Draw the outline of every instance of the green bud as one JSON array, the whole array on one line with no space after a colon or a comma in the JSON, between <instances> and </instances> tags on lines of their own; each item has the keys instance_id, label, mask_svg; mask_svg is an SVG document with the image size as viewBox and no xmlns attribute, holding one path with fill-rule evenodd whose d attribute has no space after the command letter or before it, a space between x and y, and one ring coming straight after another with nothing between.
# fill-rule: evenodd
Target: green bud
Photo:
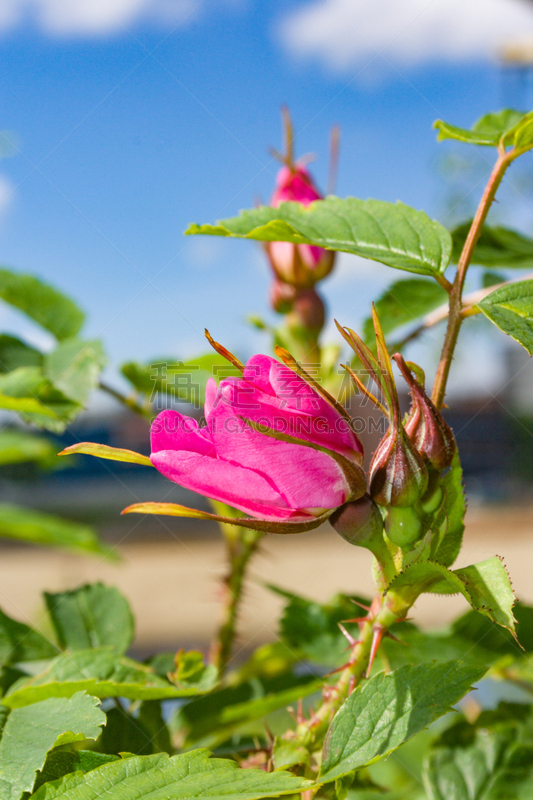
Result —
<instances>
[{"instance_id":1,"label":"green bud","mask_svg":"<svg viewBox=\"0 0 533 800\"><path fill-rule=\"evenodd\" d=\"M390 541L394 544L402 548L407 548L417 542L421 537L424 531L423 522L417 510L413 505L409 507L403 507L389 508L385 524L385 530Z\"/></svg>"}]
</instances>

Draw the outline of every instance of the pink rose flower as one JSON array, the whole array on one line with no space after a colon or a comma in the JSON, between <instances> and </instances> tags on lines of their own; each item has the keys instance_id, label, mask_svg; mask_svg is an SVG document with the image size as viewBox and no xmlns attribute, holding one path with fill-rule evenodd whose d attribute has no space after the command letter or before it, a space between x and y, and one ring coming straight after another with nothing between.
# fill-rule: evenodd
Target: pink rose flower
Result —
<instances>
[{"instance_id":1,"label":"pink rose flower","mask_svg":"<svg viewBox=\"0 0 533 800\"><path fill-rule=\"evenodd\" d=\"M330 273L334 264L335 253L316 246L306 245L295 245L289 242L272 242L266 244L266 250L275 274L284 282L303 288L309 288ZM304 166L295 164L292 169L287 166L282 167L277 175L276 188L271 199L270 205L276 209L281 203L293 201L300 203L306 207L313 201L323 198L315 186L311 176Z\"/></svg>"},{"instance_id":2,"label":"pink rose flower","mask_svg":"<svg viewBox=\"0 0 533 800\"><path fill-rule=\"evenodd\" d=\"M256 355L247 362L242 377L226 378L217 386L213 378L208 382L205 405L206 426L200 428L196 420L171 410L163 411L154 421L151 431L151 462L164 476L186 488L230 505L254 517L275 522L301 522L310 521L365 493L365 478L361 465L363 448L347 419L302 378L291 369L268 356ZM276 434L286 439L275 438Z\"/></svg>"}]
</instances>

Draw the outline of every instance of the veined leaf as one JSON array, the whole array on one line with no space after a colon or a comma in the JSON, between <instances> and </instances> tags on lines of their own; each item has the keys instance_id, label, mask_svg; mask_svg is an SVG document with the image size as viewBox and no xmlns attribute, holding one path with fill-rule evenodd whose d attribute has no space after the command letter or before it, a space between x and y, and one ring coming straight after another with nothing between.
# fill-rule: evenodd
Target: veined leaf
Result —
<instances>
[{"instance_id":1,"label":"veined leaf","mask_svg":"<svg viewBox=\"0 0 533 800\"><path fill-rule=\"evenodd\" d=\"M3 268L0 272L0 298L20 310L60 340L75 336L79 332L84 320L84 315L74 302L54 288L31 275L22 274Z\"/></svg>"},{"instance_id":2,"label":"veined leaf","mask_svg":"<svg viewBox=\"0 0 533 800\"><path fill-rule=\"evenodd\" d=\"M387 755L449 711L485 673L486 668L477 666L467 666L456 660L438 664L434 663L403 667L389 674L381 673L358 687L349 697L335 716L326 736L319 782L326 783L338 779Z\"/></svg>"},{"instance_id":3,"label":"veined leaf","mask_svg":"<svg viewBox=\"0 0 533 800\"><path fill-rule=\"evenodd\" d=\"M305 207L298 203L282 203L278 208L262 207L241 212L239 217L220 221L217 225L191 225L186 234L203 234L253 239L263 241L286 241L298 244L313 244L327 249L347 252L384 263L391 267L428 275L444 272L449 262L451 253L451 236L437 221L431 221L427 215L401 203L394 204L376 200L328 197L324 200L316 201Z\"/></svg>"},{"instance_id":4,"label":"veined leaf","mask_svg":"<svg viewBox=\"0 0 533 800\"><path fill-rule=\"evenodd\" d=\"M419 279L398 280L376 301L375 308L385 336L395 329L415 320L448 301L447 291L434 281ZM367 344L375 342L375 336L372 318L368 318L364 323L363 328L364 338Z\"/></svg>"},{"instance_id":5,"label":"veined leaf","mask_svg":"<svg viewBox=\"0 0 533 800\"><path fill-rule=\"evenodd\" d=\"M41 545L60 547L79 553L100 555L110 559L116 559L117 555L102 543L94 529L86 525L42 512L5 503L0 503L0 537L15 539Z\"/></svg>"},{"instance_id":6,"label":"veined leaf","mask_svg":"<svg viewBox=\"0 0 533 800\"><path fill-rule=\"evenodd\" d=\"M68 750L52 750L48 755L43 768L37 775L33 789L35 791L42 785L47 782L56 780L67 774L80 770L84 773L110 762L118 760L118 756L105 754L87 750L88 751L80 750L76 751ZM108 722L103 730L106 731L108 726Z\"/></svg>"},{"instance_id":7,"label":"veined leaf","mask_svg":"<svg viewBox=\"0 0 533 800\"><path fill-rule=\"evenodd\" d=\"M0 610L0 665L15 664L19 662L31 661L52 658L59 654L56 646L37 631L25 624L13 619Z\"/></svg>"},{"instance_id":8,"label":"veined leaf","mask_svg":"<svg viewBox=\"0 0 533 800\"><path fill-rule=\"evenodd\" d=\"M130 463L136 463L145 466L153 466L148 456L145 456L130 450L119 448L115 448L110 446L87 442L81 442L66 448L57 455L61 456L65 455L84 454L106 459Z\"/></svg>"},{"instance_id":9,"label":"veined leaf","mask_svg":"<svg viewBox=\"0 0 533 800\"><path fill-rule=\"evenodd\" d=\"M453 572L440 564L430 561L416 562L405 568L390 584L388 589L408 597L412 603L421 592L428 592L442 594L461 593L475 610L486 616L492 621L508 630L515 636L515 621L512 610L515 600L507 572L501 560L495 556L485 561Z\"/></svg>"},{"instance_id":10,"label":"veined leaf","mask_svg":"<svg viewBox=\"0 0 533 800\"><path fill-rule=\"evenodd\" d=\"M44 357L44 373L53 385L57 389L68 399L83 406L87 403L91 391L97 387L100 374L107 361L101 342L97 340L89 341L82 341L75 339L66 339L60 343L56 349Z\"/></svg>"},{"instance_id":11,"label":"veined leaf","mask_svg":"<svg viewBox=\"0 0 533 800\"><path fill-rule=\"evenodd\" d=\"M45 784L32 796L32 800L99 800L105 793L117 800L128 800L132 798L170 798L174 800L194 798L216 800L256 800L260 798L297 793L311 786L311 782L282 771L270 773L255 769L241 769L234 760L211 758L208 750L197 750L169 758L166 754L132 757L104 765L84 775L78 772L64 777L56 782Z\"/></svg>"},{"instance_id":12,"label":"veined leaf","mask_svg":"<svg viewBox=\"0 0 533 800\"><path fill-rule=\"evenodd\" d=\"M512 283L495 290L478 303L478 306L486 317L492 321L498 328L521 344L533 356L533 279Z\"/></svg>"},{"instance_id":13,"label":"veined leaf","mask_svg":"<svg viewBox=\"0 0 533 800\"><path fill-rule=\"evenodd\" d=\"M54 594L45 592L44 599L59 642L62 648L70 650L81 650L93 647L108 646L114 649L117 653L122 654L130 647L134 637L134 619L128 602L115 587L108 587L99 582L72 590Z\"/></svg>"},{"instance_id":14,"label":"veined leaf","mask_svg":"<svg viewBox=\"0 0 533 800\"><path fill-rule=\"evenodd\" d=\"M498 226L490 227L484 226L473 255L472 263L489 268L502 269L506 268L527 269L533 268L533 239L506 227ZM463 249L472 221L459 225L452 233L453 245L452 261L456 264Z\"/></svg>"},{"instance_id":15,"label":"veined leaf","mask_svg":"<svg viewBox=\"0 0 533 800\"><path fill-rule=\"evenodd\" d=\"M528 120L529 115L524 112L508 109L502 111L489 113L478 120L469 130L455 126L441 120L435 121L434 126L439 131L438 136L439 141L446 139L454 139L470 144L497 147L501 142L506 145L511 144L515 133L520 125Z\"/></svg>"},{"instance_id":16,"label":"veined leaf","mask_svg":"<svg viewBox=\"0 0 533 800\"><path fill-rule=\"evenodd\" d=\"M63 654L54 659L43 673L28 679L21 679L11 686L2 701L8 707L20 707L35 703L50 697L70 697L77 692L86 691L99 698L112 697L123 697L134 700L161 699L192 696L210 690L216 683L216 671L214 667L205 667L201 681L196 680L190 683L184 680L176 685L157 675L153 668L128 658L118 656L110 647L81 650Z\"/></svg>"},{"instance_id":17,"label":"veined leaf","mask_svg":"<svg viewBox=\"0 0 533 800\"><path fill-rule=\"evenodd\" d=\"M105 724L105 715L100 709L96 699L81 692L68 699L64 698L52 698L25 708L11 710L0 705L1 728L0 743L0 800L19 800L23 792L32 791L37 771L43 768L47 754L52 748L72 742L87 739L96 739L100 732L101 726Z\"/></svg>"}]
</instances>

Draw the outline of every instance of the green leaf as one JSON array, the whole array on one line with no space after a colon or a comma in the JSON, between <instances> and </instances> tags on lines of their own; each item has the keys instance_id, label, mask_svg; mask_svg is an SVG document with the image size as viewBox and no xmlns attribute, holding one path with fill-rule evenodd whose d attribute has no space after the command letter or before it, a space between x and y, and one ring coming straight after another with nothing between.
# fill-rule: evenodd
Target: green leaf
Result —
<instances>
[{"instance_id":1,"label":"green leaf","mask_svg":"<svg viewBox=\"0 0 533 800\"><path fill-rule=\"evenodd\" d=\"M101 342L97 340L87 341L82 341L75 339L67 339L59 344L55 350L45 356L44 365L44 373L53 385L68 399L83 406L87 403L92 390L97 387L101 371L107 362Z\"/></svg>"},{"instance_id":2,"label":"green leaf","mask_svg":"<svg viewBox=\"0 0 533 800\"><path fill-rule=\"evenodd\" d=\"M445 533L440 542L432 559L446 567L450 567L458 556L462 542L464 530L464 520L466 512L466 500L463 487L463 475L459 455L456 451L450 468L440 481L445 494L443 510L446 520Z\"/></svg>"},{"instance_id":3,"label":"green leaf","mask_svg":"<svg viewBox=\"0 0 533 800\"><path fill-rule=\"evenodd\" d=\"M151 364L143 364L135 362L129 362L122 365L121 370L123 374L135 388L151 397L157 392L166 394L169 400L174 399L180 399L188 402L197 407L201 407L204 401L206 385L209 378L213 377L219 380L231 376L240 376L240 372L224 358L217 353L213 352L193 358L187 361L181 361L174 359L155 359Z\"/></svg>"},{"instance_id":4,"label":"green leaf","mask_svg":"<svg viewBox=\"0 0 533 800\"><path fill-rule=\"evenodd\" d=\"M514 145L517 150L529 150L533 145L533 120L529 114L528 118L523 121L523 123L518 126L514 135Z\"/></svg>"},{"instance_id":5,"label":"green leaf","mask_svg":"<svg viewBox=\"0 0 533 800\"><path fill-rule=\"evenodd\" d=\"M111 549L101 542L93 528L80 523L68 520L39 511L0 502L0 537L25 541L40 545L59 547L79 553L99 555L111 559L117 558Z\"/></svg>"},{"instance_id":6,"label":"green leaf","mask_svg":"<svg viewBox=\"0 0 533 800\"><path fill-rule=\"evenodd\" d=\"M533 356L533 279L512 283L495 290L477 304L484 315L494 323L498 328L521 344Z\"/></svg>"},{"instance_id":7,"label":"green leaf","mask_svg":"<svg viewBox=\"0 0 533 800\"><path fill-rule=\"evenodd\" d=\"M319 782L325 783L338 779L356 769L366 766L390 753L447 712L471 689L473 683L481 679L486 671L484 667L468 666L456 661L437 664L425 664L417 666L406 666L389 674L381 673L363 684L353 692L335 716L326 736Z\"/></svg>"},{"instance_id":8,"label":"green leaf","mask_svg":"<svg viewBox=\"0 0 533 800\"><path fill-rule=\"evenodd\" d=\"M490 268L505 269L509 268L522 269L533 269L533 239L515 231L501 226L489 227L485 226L477 243L471 263ZM452 261L457 264L473 221L469 221L460 225L452 232L453 246Z\"/></svg>"},{"instance_id":9,"label":"green leaf","mask_svg":"<svg viewBox=\"0 0 533 800\"><path fill-rule=\"evenodd\" d=\"M375 305L385 336L395 329L415 320L443 304L447 302L448 296L446 290L436 283L422 279L397 280L378 300ZM365 341L375 342L374 329L372 319L368 318L364 323L363 328Z\"/></svg>"},{"instance_id":10,"label":"green leaf","mask_svg":"<svg viewBox=\"0 0 533 800\"><path fill-rule=\"evenodd\" d=\"M305 207L298 203L283 203L278 208L262 207L241 212L239 217L223 220L216 225L191 225L186 234L203 234L253 239L263 241L284 241L317 245L327 249L347 252L384 263L392 267L417 273L431 275L444 272L450 260L451 248L451 236L438 222L430 220L427 215L401 203L394 204L376 200L328 197L324 200L316 201Z\"/></svg>"},{"instance_id":11,"label":"green leaf","mask_svg":"<svg viewBox=\"0 0 533 800\"><path fill-rule=\"evenodd\" d=\"M37 771L43 769L48 751L57 746L87 739L97 739L101 726L105 724L105 715L100 709L96 699L81 692L68 699L64 698L52 698L25 708L11 710L0 706L3 722L0 739L0 800L18 800L23 792L32 791Z\"/></svg>"},{"instance_id":12,"label":"green leaf","mask_svg":"<svg viewBox=\"0 0 533 800\"><path fill-rule=\"evenodd\" d=\"M216 681L215 669L211 667L204 667L204 682L195 681L189 684L185 679L176 685L157 675L151 667L128 658L118 656L110 647L81 650L63 654L51 661L45 671L34 677L22 679L11 686L1 702L10 707L20 707L37 702L49 697L69 697L79 691L86 691L99 698L112 697L122 697L134 700L161 699L190 696L208 691L212 688Z\"/></svg>"},{"instance_id":13,"label":"green leaf","mask_svg":"<svg viewBox=\"0 0 533 800\"><path fill-rule=\"evenodd\" d=\"M57 464L56 453L57 448L53 444L51 440L14 428L4 428L0 433L0 466L17 463L34 462L43 468L49 468Z\"/></svg>"},{"instance_id":14,"label":"green leaf","mask_svg":"<svg viewBox=\"0 0 533 800\"><path fill-rule=\"evenodd\" d=\"M499 284L506 282L506 278L503 274L495 272L485 271L481 277L481 288L486 289L491 288Z\"/></svg>"},{"instance_id":15,"label":"green leaf","mask_svg":"<svg viewBox=\"0 0 533 800\"><path fill-rule=\"evenodd\" d=\"M516 127L529 116L522 112L511 109L505 109L499 112L493 112L484 116L475 123L470 130L455 126L438 119L433 125L438 131L438 142L447 139L454 139L470 144L488 146L498 146L504 136L504 144L509 144Z\"/></svg>"},{"instance_id":16,"label":"green leaf","mask_svg":"<svg viewBox=\"0 0 533 800\"><path fill-rule=\"evenodd\" d=\"M75 336L79 332L84 320L84 315L74 302L58 291L34 276L14 272L4 268L0 270L0 298L20 310L60 340Z\"/></svg>"},{"instance_id":17,"label":"green leaf","mask_svg":"<svg viewBox=\"0 0 533 800\"><path fill-rule=\"evenodd\" d=\"M60 778L67 774L80 770L84 773L110 762L118 760L118 756L100 753L92 751L52 750L48 755L43 769L38 774L33 789L35 792L43 784Z\"/></svg>"},{"instance_id":18,"label":"green leaf","mask_svg":"<svg viewBox=\"0 0 533 800\"><path fill-rule=\"evenodd\" d=\"M423 592L446 594L461 593L474 609L508 630L515 636L515 621L512 611L514 598L508 574L501 560L496 556L485 561L459 570L452 571L437 563L428 561L414 563L403 570L390 584L388 589L407 598L412 603Z\"/></svg>"},{"instance_id":19,"label":"green leaf","mask_svg":"<svg viewBox=\"0 0 533 800\"><path fill-rule=\"evenodd\" d=\"M43 356L39 351L13 336L2 334L0 337L0 373L8 373L20 367L25 367L32 366L41 367L43 360Z\"/></svg>"},{"instance_id":20,"label":"green leaf","mask_svg":"<svg viewBox=\"0 0 533 800\"><path fill-rule=\"evenodd\" d=\"M40 427L44 427L55 432L62 432L68 423L74 419L82 409L80 405L69 400L51 384L40 367L19 367L12 372L0 376L0 408L16 411L21 414L24 420Z\"/></svg>"},{"instance_id":21,"label":"green leaf","mask_svg":"<svg viewBox=\"0 0 533 800\"><path fill-rule=\"evenodd\" d=\"M256 769L241 769L234 760L210 758L209 750L196 750L170 758L165 754L146 756L137 756L105 765L84 775L80 773L68 775L58 781L44 785L32 796L32 800L100 800L104 794L115 800L129 800L135 798L170 798L174 800L189 798L211 798L215 800L258 800L263 797L271 797L299 792L312 785L310 782L286 772L267 773Z\"/></svg>"},{"instance_id":22,"label":"green leaf","mask_svg":"<svg viewBox=\"0 0 533 800\"><path fill-rule=\"evenodd\" d=\"M4 665L51 658L58 654L58 650L55 645L29 626L13 619L0 610L0 664Z\"/></svg>"},{"instance_id":23,"label":"green leaf","mask_svg":"<svg viewBox=\"0 0 533 800\"><path fill-rule=\"evenodd\" d=\"M253 678L238 685L217 689L209 694L195 699L179 710L172 723L172 730L180 730L180 736L185 739L187 746L218 746L243 726L262 718L273 711L284 708L294 702L322 688L324 682L311 675L296 675L290 672L270 677Z\"/></svg>"},{"instance_id":24,"label":"green leaf","mask_svg":"<svg viewBox=\"0 0 533 800\"><path fill-rule=\"evenodd\" d=\"M310 758L310 754L308 749L294 740L289 740L276 737L273 748L272 757L275 770L286 769L290 768L299 764L307 764Z\"/></svg>"},{"instance_id":25,"label":"green leaf","mask_svg":"<svg viewBox=\"0 0 533 800\"><path fill-rule=\"evenodd\" d=\"M496 711L483 711L473 724L460 720L448 728L434 745L426 761L423 778L430 800L524 800L533 798L533 727L528 706L501 704Z\"/></svg>"},{"instance_id":26,"label":"green leaf","mask_svg":"<svg viewBox=\"0 0 533 800\"><path fill-rule=\"evenodd\" d=\"M145 466L153 466L148 456L145 456L130 450L92 443L86 442L81 442L66 448L57 455L63 456L66 455L83 454L90 455L109 460L113 460L130 463L136 463Z\"/></svg>"},{"instance_id":27,"label":"green leaf","mask_svg":"<svg viewBox=\"0 0 533 800\"><path fill-rule=\"evenodd\" d=\"M148 733L152 744L153 752L165 752L171 755L174 751L171 741L169 729L163 717L162 710L162 706L161 701L151 700L141 702L139 710L138 720L143 726Z\"/></svg>"},{"instance_id":28,"label":"green leaf","mask_svg":"<svg viewBox=\"0 0 533 800\"><path fill-rule=\"evenodd\" d=\"M125 653L132 643L134 636L134 619L128 602L116 587L108 587L100 583L94 583L72 590L59 593L44 593L45 602L60 645L63 649L81 650L93 647L110 646L119 654Z\"/></svg>"}]
</instances>

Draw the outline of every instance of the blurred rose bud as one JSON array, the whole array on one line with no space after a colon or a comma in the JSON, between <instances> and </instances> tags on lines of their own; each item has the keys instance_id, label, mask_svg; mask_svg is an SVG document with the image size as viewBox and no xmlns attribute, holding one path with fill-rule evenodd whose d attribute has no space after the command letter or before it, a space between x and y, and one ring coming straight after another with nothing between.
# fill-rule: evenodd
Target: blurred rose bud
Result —
<instances>
[{"instance_id":1,"label":"blurred rose bud","mask_svg":"<svg viewBox=\"0 0 533 800\"><path fill-rule=\"evenodd\" d=\"M304 290L296 290L296 295L294 300L292 312L291 316L294 316L295 324L304 328L308 331L312 332L318 335L322 329L325 322L325 307L321 298L314 289L306 289Z\"/></svg>"},{"instance_id":2,"label":"blurred rose bud","mask_svg":"<svg viewBox=\"0 0 533 800\"><path fill-rule=\"evenodd\" d=\"M409 417L405 425L406 432L417 451L437 470L442 471L451 465L456 448L456 444L452 431L440 413L426 393L422 385L417 381L408 365L400 354L396 354L394 358L404 377L409 386L412 399L412 406Z\"/></svg>"},{"instance_id":3,"label":"blurred rose bud","mask_svg":"<svg viewBox=\"0 0 533 800\"><path fill-rule=\"evenodd\" d=\"M381 441L373 457L370 467L370 493L375 502L382 506L399 507L407 507L412 505L420 499L426 490L428 481L428 474L423 458L417 451L409 439L402 425L392 423L388 431Z\"/></svg>"},{"instance_id":4,"label":"blurred rose bud","mask_svg":"<svg viewBox=\"0 0 533 800\"><path fill-rule=\"evenodd\" d=\"M268 242L265 247L273 270L280 280L300 288L309 288L329 274L334 267L335 253L312 245L295 245L289 242ZM278 174L275 188L270 205L276 209L283 202L297 202L306 207L315 200L322 199L322 196L315 186L310 174L303 165L295 164L291 167L283 165Z\"/></svg>"},{"instance_id":5,"label":"blurred rose bud","mask_svg":"<svg viewBox=\"0 0 533 800\"><path fill-rule=\"evenodd\" d=\"M275 278L270 288L270 299L272 307L275 311L281 314L287 314L292 310L298 290L293 286L283 282L277 278Z\"/></svg>"}]
</instances>

